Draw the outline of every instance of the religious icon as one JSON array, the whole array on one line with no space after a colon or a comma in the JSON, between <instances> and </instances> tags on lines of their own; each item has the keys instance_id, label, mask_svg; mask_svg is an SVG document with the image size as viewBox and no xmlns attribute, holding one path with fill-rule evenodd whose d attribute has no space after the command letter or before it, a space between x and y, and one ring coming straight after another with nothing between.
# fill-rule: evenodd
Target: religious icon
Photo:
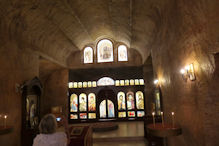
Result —
<instances>
[{"instance_id":1,"label":"religious icon","mask_svg":"<svg viewBox=\"0 0 219 146\"><path fill-rule=\"evenodd\" d=\"M118 115L119 118L123 118L126 117L126 112L119 112Z\"/></svg>"},{"instance_id":2,"label":"religious icon","mask_svg":"<svg viewBox=\"0 0 219 146\"><path fill-rule=\"evenodd\" d=\"M87 117L87 113L80 113L80 119L86 119Z\"/></svg>"},{"instance_id":3,"label":"religious icon","mask_svg":"<svg viewBox=\"0 0 219 146\"><path fill-rule=\"evenodd\" d=\"M76 114L70 114L70 119L78 119L78 115Z\"/></svg>"},{"instance_id":4,"label":"religious icon","mask_svg":"<svg viewBox=\"0 0 219 146\"><path fill-rule=\"evenodd\" d=\"M26 99L26 111L27 115L26 119L28 122L31 128L33 128L38 124L37 109L37 95L28 95Z\"/></svg>"},{"instance_id":5,"label":"religious icon","mask_svg":"<svg viewBox=\"0 0 219 146\"><path fill-rule=\"evenodd\" d=\"M137 117L143 117L145 115L144 111L137 111Z\"/></svg>"},{"instance_id":6,"label":"religious icon","mask_svg":"<svg viewBox=\"0 0 219 146\"><path fill-rule=\"evenodd\" d=\"M111 41L106 39L101 40L98 44L97 47L98 52L97 50L98 56L98 62L112 62L113 60L113 45Z\"/></svg>"},{"instance_id":7,"label":"religious icon","mask_svg":"<svg viewBox=\"0 0 219 146\"><path fill-rule=\"evenodd\" d=\"M88 110L91 111L95 111L96 109L96 103L95 94L94 93L90 93L88 96Z\"/></svg>"},{"instance_id":8,"label":"religious icon","mask_svg":"<svg viewBox=\"0 0 219 146\"><path fill-rule=\"evenodd\" d=\"M106 118L106 100L103 100L100 104L99 108L100 112L100 118Z\"/></svg>"},{"instance_id":9,"label":"religious icon","mask_svg":"<svg viewBox=\"0 0 219 146\"><path fill-rule=\"evenodd\" d=\"M135 112L133 111L129 111L128 113L128 117L135 117Z\"/></svg>"},{"instance_id":10,"label":"religious icon","mask_svg":"<svg viewBox=\"0 0 219 146\"><path fill-rule=\"evenodd\" d=\"M79 98L80 108L79 106L80 111L86 111L87 109L87 101L86 97L87 99L86 94L82 93L83 94L80 94Z\"/></svg>"},{"instance_id":11,"label":"religious icon","mask_svg":"<svg viewBox=\"0 0 219 146\"><path fill-rule=\"evenodd\" d=\"M72 94L70 98L70 112L77 112L78 106L78 102L77 95L76 94Z\"/></svg>"},{"instance_id":12,"label":"religious icon","mask_svg":"<svg viewBox=\"0 0 219 146\"><path fill-rule=\"evenodd\" d=\"M89 119L95 119L96 117L96 113L89 113Z\"/></svg>"},{"instance_id":13,"label":"religious icon","mask_svg":"<svg viewBox=\"0 0 219 146\"><path fill-rule=\"evenodd\" d=\"M125 110L126 109L125 104L125 96L124 92L119 92L117 96L118 104L118 110Z\"/></svg>"},{"instance_id":14,"label":"religious icon","mask_svg":"<svg viewBox=\"0 0 219 146\"><path fill-rule=\"evenodd\" d=\"M84 50L84 63L93 63L93 49L90 47L86 47Z\"/></svg>"},{"instance_id":15,"label":"religious icon","mask_svg":"<svg viewBox=\"0 0 219 146\"><path fill-rule=\"evenodd\" d=\"M133 109L135 108L134 97L134 93L132 92L128 92L127 95L127 108L128 110Z\"/></svg>"},{"instance_id":16,"label":"religious icon","mask_svg":"<svg viewBox=\"0 0 219 146\"><path fill-rule=\"evenodd\" d=\"M127 51L127 47L124 45L120 45L118 48L118 61L128 61Z\"/></svg>"},{"instance_id":17,"label":"religious icon","mask_svg":"<svg viewBox=\"0 0 219 146\"><path fill-rule=\"evenodd\" d=\"M114 105L112 101L108 100L107 99L108 105L108 117L115 117L114 109Z\"/></svg>"},{"instance_id":18,"label":"religious icon","mask_svg":"<svg viewBox=\"0 0 219 146\"><path fill-rule=\"evenodd\" d=\"M139 92L136 92L136 102L137 106L136 104L137 108L138 109L144 109L144 100L143 93L141 91L137 91Z\"/></svg>"}]
</instances>

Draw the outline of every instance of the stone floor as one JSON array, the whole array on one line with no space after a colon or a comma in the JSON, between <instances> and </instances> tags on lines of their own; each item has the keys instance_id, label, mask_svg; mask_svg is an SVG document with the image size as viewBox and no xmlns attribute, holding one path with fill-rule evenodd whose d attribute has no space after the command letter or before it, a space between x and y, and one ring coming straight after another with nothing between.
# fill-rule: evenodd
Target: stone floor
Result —
<instances>
[{"instance_id":1,"label":"stone floor","mask_svg":"<svg viewBox=\"0 0 219 146\"><path fill-rule=\"evenodd\" d=\"M94 140L93 146L134 146L147 146L147 142L144 138L144 127L143 122L117 122L119 127L117 130L106 132L94 132L93 135L93 142Z\"/></svg>"}]
</instances>

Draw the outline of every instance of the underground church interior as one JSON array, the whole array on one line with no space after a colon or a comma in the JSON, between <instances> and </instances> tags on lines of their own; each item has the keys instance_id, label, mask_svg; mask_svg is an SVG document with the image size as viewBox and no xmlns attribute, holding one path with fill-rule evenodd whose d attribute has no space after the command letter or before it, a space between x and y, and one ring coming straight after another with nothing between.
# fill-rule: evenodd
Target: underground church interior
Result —
<instances>
[{"instance_id":1,"label":"underground church interior","mask_svg":"<svg viewBox=\"0 0 219 146\"><path fill-rule=\"evenodd\" d=\"M77 0L0 0L0 146L42 146L46 145L81 146L205 146L219 146L219 35L219 0L213 0Z\"/></svg>"}]
</instances>

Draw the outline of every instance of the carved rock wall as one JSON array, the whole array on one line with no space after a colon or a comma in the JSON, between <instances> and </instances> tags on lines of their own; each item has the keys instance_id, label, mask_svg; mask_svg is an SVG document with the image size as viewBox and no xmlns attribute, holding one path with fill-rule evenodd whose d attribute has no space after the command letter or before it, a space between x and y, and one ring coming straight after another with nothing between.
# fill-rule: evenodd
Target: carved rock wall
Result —
<instances>
[{"instance_id":1,"label":"carved rock wall","mask_svg":"<svg viewBox=\"0 0 219 146\"><path fill-rule=\"evenodd\" d=\"M210 1L198 0L200 1L194 0L187 1L179 0L180 1L169 0L161 7L155 7L157 17L153 17L156 24L156 35L152 44L151 43L153 66L155 75L160 81L160 85L163 97L163 102L165 117L167 122L171 120L170 114L173 110L176 114L176 123L182 126L183 132L181 136L169 138L169 146L214 146L219 145L218 137L219 133L218 131L219 127L218 121L219 121L218 113L219 105L219 91L218 93L219 80L215 73L215 69L216 67L213 53L219 52L218 40L219 36L218 29L219 24L216 5L218 5L218 1L214 0ZM196 81L189 81L191 80L184 81L180 73L179 74L180 69L191 63L195 64L194 65L196 77Z\"/></svg>"}]
</instances>

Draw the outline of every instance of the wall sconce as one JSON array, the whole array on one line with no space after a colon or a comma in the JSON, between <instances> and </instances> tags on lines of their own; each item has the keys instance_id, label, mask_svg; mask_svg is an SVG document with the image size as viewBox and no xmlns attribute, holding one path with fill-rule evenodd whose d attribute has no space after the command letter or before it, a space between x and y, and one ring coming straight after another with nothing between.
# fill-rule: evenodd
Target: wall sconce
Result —
<instances>
[{"instance_id":1,"label":"wall sconce","mask_svg":"<svg viewBox=\"0 0 219 146\"><path fill-rule=\"evenodd\" d=\"M186 68L181 69L180 72L182 74L182 78L186 81L188 78L192 81L194 81L196 79L194 71L194 67L193 64L191 64L186 66L184 67Z\"/></svg>"}]
</instances>

